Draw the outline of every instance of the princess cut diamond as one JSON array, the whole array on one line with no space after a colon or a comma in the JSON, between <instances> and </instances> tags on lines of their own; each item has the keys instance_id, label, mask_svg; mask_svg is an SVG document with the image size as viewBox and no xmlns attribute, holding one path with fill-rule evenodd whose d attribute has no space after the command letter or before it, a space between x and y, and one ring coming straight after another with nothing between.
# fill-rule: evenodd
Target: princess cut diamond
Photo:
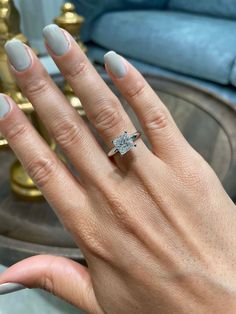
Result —
<instances>
[{"instance_id":1,"label":"princess cut diamond","mask_svg":"<svg viewBox=\"0 0 236 314\"><path fill-rule=\"evenodd\" d=\"M112 141L117 150L119 151L121 155L123 155L128 152L131 148L135 146L134 143L134 141L131 135L130 137L127 132L123 132L125 133L123 134Z\"/></svg>"}]
</instances>

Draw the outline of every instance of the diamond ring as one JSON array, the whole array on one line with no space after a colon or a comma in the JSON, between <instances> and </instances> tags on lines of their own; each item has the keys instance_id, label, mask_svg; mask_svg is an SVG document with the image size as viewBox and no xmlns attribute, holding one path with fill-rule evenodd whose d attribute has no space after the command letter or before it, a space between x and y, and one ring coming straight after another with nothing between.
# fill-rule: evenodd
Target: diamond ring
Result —
<instances>
[{"instance_id":1,"label":"diamond ring","mask_svg":"<svg viewBox=\"0 0 236 314\"><path fill-rule=\"evenodd\" d=\"M141 136L141 133L137 131L136 132L129 135L126 131L123 134L113 140L112 143L114 144L114 148L112 148L108 154L109 158L110 157L119 152L122 155L126 154L126 153L134 147L136 147L136 144L133 143Z\"/></svg>"}]
</instances>

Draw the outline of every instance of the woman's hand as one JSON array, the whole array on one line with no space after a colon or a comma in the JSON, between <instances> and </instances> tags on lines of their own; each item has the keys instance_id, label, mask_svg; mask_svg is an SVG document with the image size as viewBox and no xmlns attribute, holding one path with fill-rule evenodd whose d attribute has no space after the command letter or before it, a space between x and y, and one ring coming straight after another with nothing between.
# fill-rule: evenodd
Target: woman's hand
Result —
<instances>
[{"instance_id":1,"label":"woman's hand","mask_svg":"<svg viewBox=\"0 0 236 314\"><path fill-rule=\"evenodd\" d=\"M52 256L36 256L18 263L7 270L0 278L0 283L15 282L31 288L38 287L48 290L89 313L129 314L146 313L236 313L236 208L223 189L221 184L213 171L197 152L192 149L179 131L167 109L137 70L117 54L110 52L105 57L107 71L136 114L152 146L151 152L140 138L136 141L137 146L123 156L116 154L112 160L107 157L78 113L73 109L45 71L31 49L16 41L7 43L6 47L12 70L21 89L32 103L39 116L79 173L79 179L75 178L66 167L49 148L24 115L8 96L1 96L0 112L3 117L0 121L0 130L48 201L83 252L88 265L88 269L71 260ZM69 34L55 26L49 26L43 31L49 51L64 76L80 99L89 119L110 149L114 146L110 142L125 131L129 133L136 132L133 124L116 97L109 89Z\"/></svg>"}]
</instances>

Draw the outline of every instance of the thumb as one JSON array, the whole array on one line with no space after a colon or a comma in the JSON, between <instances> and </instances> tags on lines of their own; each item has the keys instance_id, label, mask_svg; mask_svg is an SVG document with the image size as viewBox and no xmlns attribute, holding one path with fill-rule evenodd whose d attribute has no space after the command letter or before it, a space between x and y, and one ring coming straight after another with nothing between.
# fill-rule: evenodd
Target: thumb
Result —
<instances>
[{"instance_id":1,"label":"thumb","mask_svg":"<svg viewBox=\"0 0 236 314\"><path fill-rule=\"evenodd\" d=\"M90 275L87 268L69 259L61 257L46 255L40 255L38 256L31 257L17 263L6 270L0 277L0 284L10 282L18 283L30 288L41 288L61 298L88 313L98 314L103 313L97 301L94 291Z\"/></svg>"}]
</instances>

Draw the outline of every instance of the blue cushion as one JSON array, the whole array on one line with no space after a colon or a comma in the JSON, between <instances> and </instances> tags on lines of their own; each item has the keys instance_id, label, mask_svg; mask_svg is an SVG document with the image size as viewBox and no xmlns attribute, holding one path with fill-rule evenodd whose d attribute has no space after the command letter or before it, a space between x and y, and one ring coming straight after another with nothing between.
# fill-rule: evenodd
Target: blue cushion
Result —
<instances>
[{"instance_id":1,"label":"blue cushion","mask_svg":"<svg viewBox=\"0 0 236 314\"><path fill-rule=\"evenodd\" d=\"M169 0L111 0L72 0L71 2L75 4L77 12L85 17L86 21L81 33L81 36L84 41L90 40L90 30L91 22L97 17L103 13L114 10L118 10L141 9L163 9L167 4Z\"/></svg>"},{"instance_id":2,"label":"blue cushion","mask_svg":"<svg viewBox=\"0 0 236 314\"><path fill-rule=\"evenodd\" d=\"M228 84L230 79L232 65L236 55L236 22L189 14L166 11L128 11L124 12L118 12L108 13L100 17L94 24L92 35L93 42L107 49L115 50L120 53L144 62L182 73L224 84Z\"/></svg>"},{"instance_id":3,"label":"blue cushion","mask_svg":"<svg viewBox=\"0 0 236 314\"><path fill-rule=\"evenodd\" d=\"M233 86L227 85L228 86L218 84L189 76L170 71L159 67L144 63L132 58L127 58L127 60L133 64L139 71L145 75L157 75L161 77L173 80L177 82L198 88L201 90L207 91L211 94L216 95L224 102L229 103L236 111L236 90ZM107 50L91 43L88 47L88 55L90 59L93 62L104 64L104 55L107 51Z\"/></svg>"},{"instance_id":4,"label":"blue cushion","mask_svg":"<svg viewBox=\"0 0 236 314\"><path fill-rule=\"evenodd\" d=\"M235 18L236 18L236 0L170 0L169 5L168 3L168 8L172 10L177 10L190 12L194 13L211 15L220 17Z\"/></svg>"}]
</instances>

